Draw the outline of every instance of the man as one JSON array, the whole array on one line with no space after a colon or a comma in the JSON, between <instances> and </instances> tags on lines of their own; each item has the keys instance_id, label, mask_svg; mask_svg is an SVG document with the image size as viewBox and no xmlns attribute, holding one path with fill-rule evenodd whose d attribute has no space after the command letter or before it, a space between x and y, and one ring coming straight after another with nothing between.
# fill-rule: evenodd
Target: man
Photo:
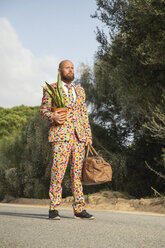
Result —
<instances>
[{"instance_id":1,"label":"man","mask_svg":"<svg viewBox=\"0 0 165 248\"><path fill-rule=\"evenodd\" d=\"M88 143L92 145L92 138L85 101L85 94L84 89L77 85L72 82L74 79L74 67L72 62L68 60L63 60L59 65L58 72L61 76L63 87L63 93L65 97L66 101L67 113L60 113L60 111L51 112L52 103L50 97L44 88L42 102L40 109L40 112L43 118L45 118L50 121L49 140L52 144L53 154L53 163L51 171L51 179L49 193L50 198L49 219L60 219L60 217L57 208L60 204L62 199L62 189L61 185L69 159L70 159L71 169L72 193L73 193L74 201L73 205L74 215L75 218L90 219L94 219L94 216L86 212L85 208L85 204L82 185L81 180L82 169L85 152L85 147ZM51 86L56 88L56 82Z\"/></svg>"}]
</instances>

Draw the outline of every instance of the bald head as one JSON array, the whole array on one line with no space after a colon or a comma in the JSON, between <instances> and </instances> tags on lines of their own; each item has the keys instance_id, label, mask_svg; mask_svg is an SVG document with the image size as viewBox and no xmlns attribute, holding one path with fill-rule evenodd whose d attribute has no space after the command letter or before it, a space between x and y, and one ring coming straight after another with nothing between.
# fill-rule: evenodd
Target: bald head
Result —
<instances>
[{"instance_id":1,"label":"bald head","mask_svg":"<svg viewBox=\"0 0 165 248\"><path fill-rule=\"evenodd\" d=\"M60 62L59 66L58 71L61 76L62 81L64 81L66 83L70 84L74 79L74 68L73 63L69 60L64 60Z\"/></svg>"},{"instance_id":2,"label":"bald head","mask_svg":"<svg viewBox=\"0 0 165 248\"><path fill-rule=\"evenodd\" d=\"M64 60L59 63L59 68L63 68L61 67L65 66L65 64L70 63L73 65L73 63L69 60Z\"/></svg>"}]
</instances>

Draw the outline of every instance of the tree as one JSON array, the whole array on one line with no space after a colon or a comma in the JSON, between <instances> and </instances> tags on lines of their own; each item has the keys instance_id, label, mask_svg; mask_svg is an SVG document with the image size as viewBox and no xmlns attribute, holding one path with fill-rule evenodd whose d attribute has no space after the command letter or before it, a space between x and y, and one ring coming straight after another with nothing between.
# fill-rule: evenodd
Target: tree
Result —
<instances>
[{"instance_id":1,"label":"tree","mask_svg":"<svg viewBox=\"0 0 165 248\"><path fill-rule=\"evenodd\" d=\"M102 62L96 63L102 76L106 69L106 77L108 82L108 86L113 92L118 104L122 107L122 114L133 127L136 121L138 126L138 131L140 130L141 122L145 122L145 116L148 111L149 104L159 104L160 101L163 94L163 90L165 71L165 57L164 53L165 47L164 43L165 37L164 26L165 28L165 8L164 1L160 0L156 1L147 1L137 0L123 1L121 0L115 1L97 0L98 9L93 17L97 18L103 22L107 27L110 37L108 38L105 32L97 29L97 39L100 45L97 55L97 58ZM107 67L105 69L101 67Z\"/></svg>"},{"instance_id":2,"label":"tree","mask_svg":"<svg viewBox=\"0 0 165 248\"><path fill-rule=\"evenodd\" d=\"M22 105L20 106L9 108L0 108L0 138L6 137L7 136L11 136L20 131L24 123L26 123L28 119L33 117L35 114L38 108L37 106L35 107L29 107Z\"/></svg>"},{"instance_id":3,"label":"tree","mask_svg":"<svg viewBox=\"0 0 165 248\"><path fill-rule=\"evenodd\" d=\"M151 194L149 185L154 180L145 167L145 161L149 161L151 165L155 168L161 167L161 157L162 143L158 140L153 139L151 133L143 126L147 121L153 114L150 110L150 106L155 109L161 102L164 95L165 57L165 47L164 43L165 35L165 6L164 1L160 0L156 1L128 0L130 1L114 0L111 1L103 0L96 1L98 7L93 17L98 19L106 25L107 30L101 30L97 28L97 33L96 38L100 45L96 57L93 75L89 77L94 79L89 81L90 87L86 87L87 91L92 85L92 92L94 97L89 98L90 105L94 106L94 110L90 115L97 127L96 134L100 127L106 132L106 140L102 141L104 145L109 144L108 151L115 147L115 154L119 151L126 156L125 169L127 172L127 181L125 189L137 196ZM135 184L136 171L138 171L139 186ZM150 176L148 182L144 181L145 176ZM160 184L159 180L155 179L155 184ZM130 178L129 173L133 173ZM134 161L135 157L138 162ZM163 190L162 186L159 187Z\"/></svg>"},{"instance_id":4,"label":"tree","mask_svg":"<svg viewBox=\"0 0 165 248\"><path fill-rule=\"evenodd\" d=\"M7 137L2 139L1 146L1 156L0 177L2 181L1 191L2 195L8 194L19 197L29 197L44 198L48 197L49 178L50 174L51 160L51 148L48 142L48 130L49 126L47 121L41 119L38 106L38 110L35 115L26 122L23 126L21 131L13 136Z\"/></svg>"}]
</instances>

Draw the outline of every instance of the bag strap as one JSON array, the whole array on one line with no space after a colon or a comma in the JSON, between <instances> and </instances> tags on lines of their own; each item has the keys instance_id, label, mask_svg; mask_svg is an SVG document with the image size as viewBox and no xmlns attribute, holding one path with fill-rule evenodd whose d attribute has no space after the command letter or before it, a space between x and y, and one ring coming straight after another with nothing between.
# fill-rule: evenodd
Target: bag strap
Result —
<instances>
[{"instance_id":1,"label":"bag strap","mask_svg":"<svg viewBox=\"0 0 165 248\"><path fill-rule=\"evenodd\" d=\"M94 155L99 156L95 149L94 149L92 145L88 144L87 149L86 157L88 158L89 152L94 156Z\"/></svg>"},{"instance_id":2,"label":"bag strap","mask_svg":"<svg viewBox=\"0 0 165 248\"><path fill-rule=\"evenodd\" d=\"M90 145L91 150L92 149L96 156L100 156L98 154L92 145Z\"/></svg>"},{"instance_id":3,"label":"bag strap","mask_svg":"<svg viewBox=\"0 0 165 248\"><path fill-rule=\"evenodd\" d=\"M90 150L90 152L93 156L93 153L90 148L90 145L88 143L87 148L86 156L88 159L89 152Z\"/></svg>"}]
</instances>

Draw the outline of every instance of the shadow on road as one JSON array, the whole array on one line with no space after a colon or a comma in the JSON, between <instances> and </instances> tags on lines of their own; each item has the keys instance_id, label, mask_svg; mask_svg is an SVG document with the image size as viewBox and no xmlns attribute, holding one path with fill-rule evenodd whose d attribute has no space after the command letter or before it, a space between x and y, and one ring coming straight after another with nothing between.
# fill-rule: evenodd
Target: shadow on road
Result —
<instances>
[{"instance_id":1,"label":"shadow on road","mask_svg":"<svg viewBox=\"0 0 165 248\"><path fill-rule=\"evenodd\" d=\"M21 217L29 218L42 219L48 220L52 221L48 218L48 214L35 214L25 213L21 213L5 212L0 212L0 215L4 216L8 216ZM73 217L64 216L60 215L61 218L73 219Z\"/></svg>"}]
</instances>

